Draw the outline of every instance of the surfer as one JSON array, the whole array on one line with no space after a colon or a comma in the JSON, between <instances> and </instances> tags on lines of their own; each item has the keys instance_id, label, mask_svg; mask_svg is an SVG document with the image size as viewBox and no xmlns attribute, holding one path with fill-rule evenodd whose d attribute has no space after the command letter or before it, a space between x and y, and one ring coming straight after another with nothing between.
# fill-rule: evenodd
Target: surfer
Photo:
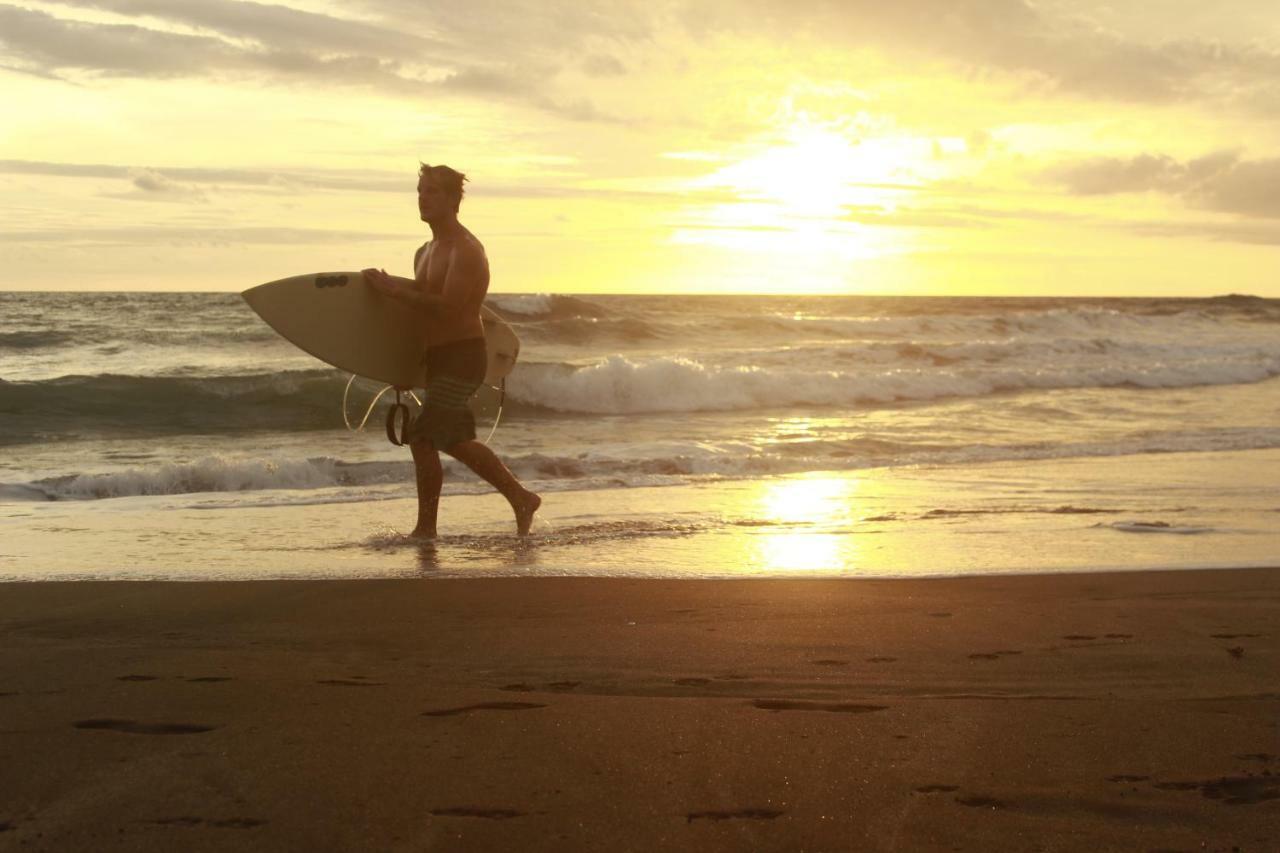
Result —
<instances>
[{"instance_id":1,"label":"surfer","mask_svg":"<svg viewBox=\"0 0 1280 853\"><path fill-rule=\"evenodd\" d=\"M447 166L421 165L417 188L420 219L429 225L432 238L414 253L414 279L388 275L384 269L364 269L363 276L375 289L420 311L426 340L427 383L423 409L405 432L415 463L419 513L413 536L433 539L437 534L437 514L443 476L439 453L442 449L496 488L510 502L519 535L527 535L542 498L526 489L486 444L476 439L474 417L466 403L484 380L487 364L484 330L480 312L491 279L487 259L482 243L457 220L466 176Z\"/></svg>"}]
</instances>

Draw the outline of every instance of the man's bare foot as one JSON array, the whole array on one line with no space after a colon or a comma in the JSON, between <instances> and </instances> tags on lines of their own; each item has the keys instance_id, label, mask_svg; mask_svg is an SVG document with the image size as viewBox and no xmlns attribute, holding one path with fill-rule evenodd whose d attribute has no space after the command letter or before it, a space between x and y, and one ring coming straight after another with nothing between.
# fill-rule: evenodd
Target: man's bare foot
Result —
<instances>
[{"instance_id":1,"label":"man's bare foot","mask_svg":"<svg viewBox=\"0 0 1280 853\"><path fill-rule=\"evenodd\" d=\"M528 492L527 496L519 506L512 505L515 512L518 536L524 536L528 535L534 515L542 503L541 497L537 493Z\"/></svg>"},{"instance_id":2,"label":"man's bare foot","mask_svg":"<svg viewBox=\"0 0 1280 853\"><path fill-rule=\"evenodd\" d=\"M409 535L410 538L425 540L433 540L437 538L437 533L434 529L420 528L415 528Z\"/></svg>"}]
</instances>

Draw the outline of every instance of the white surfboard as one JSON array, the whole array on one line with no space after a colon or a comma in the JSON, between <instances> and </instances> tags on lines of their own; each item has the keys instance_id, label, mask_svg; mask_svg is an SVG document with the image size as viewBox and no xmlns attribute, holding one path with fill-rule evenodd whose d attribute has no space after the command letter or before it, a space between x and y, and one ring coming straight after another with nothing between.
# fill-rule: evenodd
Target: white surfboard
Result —
<instances>
[{"instance_id":1,"label":"white surfboard","mask_svg":"<svg viewBox=\"0 0 1280 853\"><path fill-rule=\"evenodd\" d=\"M329 364L359 376L397 386L425 387L425 340L422 333L420 316L412 308L373 289L359 272L331 272L296 276L264 284L244 291L241 296L266 323L294 345ZM487 384L496 385L512 371L520 350L520 341L510 326L488 307L481 308L488 354Z\"/></svg>"}]
</instances>

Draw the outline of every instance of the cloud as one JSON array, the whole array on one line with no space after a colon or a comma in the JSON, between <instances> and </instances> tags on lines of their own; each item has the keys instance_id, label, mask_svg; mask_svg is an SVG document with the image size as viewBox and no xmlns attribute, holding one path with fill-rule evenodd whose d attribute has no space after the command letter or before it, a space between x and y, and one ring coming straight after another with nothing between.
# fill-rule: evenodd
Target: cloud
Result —
<instances>
[{"instance_id":1,"label":"cloud","mask_svg":"<svg viewBox=\"0 0 1280 853\"><path fill-rule=\"evenodd\" d=\"M29 174L62 177L108 178L135 181L139 174L151 175L155 181L192 183L212 185L226 184L287 189L315 189L362 192L411 193L415 179L410 168L403 174L387 172L335 170L311 170L304 172L291 172L275 170L227 169L65 163L21 160L0 160L0 174Z\"/></svg>"},{"instance_id":2,"label":"cloud","mask_svg":"<svg viewBox=\"0 0 1280 853\"><path fill-rule=\"evenodd\" d=\"M109 194L113 197L128 200L155 201L185 203L205 203L208 199L206 193L201 189L180 183L157 171L150 169L132 169L129 173L133 191L125 193Z\"/></svg>"},{"instance_id":3,"label":"cloud","mask_svg":"<svg viewBox=\"0 0 1280 853\"><path fill-rule=\"evenodd\" d=\"M444 94L500 99L580 120L614 121L580 98L569 107L546 93L546 82L555 72L554 66L512 65L497 44L492 51L468 54L464 46L279 6L211 0L207 8L188 0L173 5L145 0L82 0L76 4L115 11L162 18L213 30L211 35L160 30L148 25L88 22L0 3L0 57L17 61L6 63L24 73L60 77L72 72L94 76L160 79L187 77L261 77L335 86L361 86L410 98ZM342 39L344 27L353 25L351 40Z\"/></svg>"},{"instance_id":4,"label":"cloud","mask_svg":"<svg viewBox=\"0 0 1280 853\"><path fill-rule=\"evenodd\" d=\"M259 245L334 245L351 242L403 241L406 234L317 229L269 227L190 227L129 226L125 227L78 227L74 229L10 230L0 231L0 243L52 243L70 245L115 246L193 245L214 246Z\"/></svg>"},{"instance_id":5,"label":"cloud","mask_svg":"<svg viewBox=\"0 0 1280 853\"><path fill-rule=\"evenodd\" d=\"M12 56L27 64L22 66L31 73L52 73L66 69L89 69L108 75L175 76L199 73L211 63L228 64L237 60L237 52L228 44L206 37L161 32L131 25L113 24L94 24L60 19L46 13L0 4L0 41Z\"/></svg>"},{"instance_id":6,"label":"cloud","mask_svg":"<svg viewBox=\"0 0 1280 853\"><path fill-rule=\"evenodd\" d=\"M599 54L595 54L585 57L581 64L581 69L590 77L601 77L622 76L627 74L627 67L616 57Z\"/></svg>"},{"instance_id":7,"label":"cloud","mask_svg":"<svg viewBox=\"0 0 1280 853\"><path fill-rule=\"evenodd\" d=\"M690 0L684 18L694 32L726 31L744 35L790 39L798 36L849 49L873 48L947 60L978 74L993 71L1025 75L1040 88L1121 101L1155 103L1212 98L1219 104L1224 94L1234 101L1246 102L1254 92L1270 88L1280 67L1280 52L1253 45L1228 44L1190 39L1156 44L1138 41L1079 18L1055 15L1029 0L781 0L721 0L712 4Z\"/></svg>"},{"instance_id":8,"label":"cloud","mask_svg":"<svg viewBox=\"0 0 1280 853\"><path fill-rule=\"evenodd\" d=\"M1152 192L1163 193L1180 198L1190 206L1258 218L1280 218L1280 158L1247 161L1237 152L1223 151L1186 161L1160 154L1145 154L1129 158L1096 158L1060 164L1045 171L1043 177L1077 195L1106 195Z\"/></svg>"},{"instance_id":9,"label":"cloud","mask_svg":"<svg viewBox=\"0 0 1280 853\"><path fill-rule=\"evenodd\" d=\"M232 185L278 189L296 192L312 190L391 193L405 195L413 193L416 180L416 164L402 172L311 169L305 172L273 170L223 169L67 163L19 160L0 160L0 174L15 174L94 179L115 179L130 182L134 189L143 189L135 183L141 174L158 185L181 183L193 192L202 189L190 185ZM553 200L564 201L585 199L641 203L730 203L741 200L739 194L726 190L709 188L692 191L638 190L533 184L490 183L481 180L468 188L468 197Z\"/></svg>"},{"instance_id":10,"label":"cloud","mask_svg":"<svg viewBox=\"0 0 1280 853\"><path fill-rule=\"evenodd\" d=\"M1131 225L1130 230L1144 236L1164 238L1197 238L1223 242L1230 242L1257 245L1280 246L1280 223L1258 222L1213 222L1171 223L1151 222Z\"/></svg>"},{"instance_id":11,"label":"cloud","mask_svg":"<svg viewBox=\"0 0 1280 853\"><path fill-rule=\"evenodd\" d=\"M447 43L412 33L400 27L385 27L363 21L335 17L280 5L236 0L54 0L62 5L97 9L124 15L143 16L209 30L227 36L250 39L266 47L288 51L327 51L343 53L361 52L404 59L419 59L431 55L446 55L454 52Z\"/></svg>"},{"instance_id":12,"label":"cloud","mask_svg":"<svg viewBox=\"0 0 1280 853\"><path fill-rule=\"evenodd\" d=\"M574 120L614 122L620 119L589 104L583 91L567 91L563 72L575 70L601 86L672 54L691 37L727 34L772 43L851 50L874 49L900 59L905 66L941 59L967 75L1010 74L1024 78L1030 90L1143 103L1213 100L1215 106L1263 112L1275 107L1280 51L1257 44L1218 42L1195 38L1151 44L1055 10L1074 7L1019 0L633 0L471 0L464 14L450 4L417 0L351 0L340 17L277 4L231 0L49 0L69 10L85 8L125 17L130 23L93 23L0 4L0 52L17 61L5 63L26 73L63 76L68 72L146 77L257 75L330 85L366 86L408 98L440 93L491 100L495 97Z\"/></svg>"},{"instance_id":13,"label":"cloud","mask_svg":"<svg viewBox=\"0 0 1280 853\"><path fill-rule=\"evenodd\" d=\"M1213 209L1232 212L1254 217L1280 218L1280 158L1247 162L1235 162L1198 188L1197 195L1203 206Z\"/></svg>"},{"instance_id":14,"label":"cloud","mask_svg":"<svg viewBox=\"0 0 1280 853\"><path fill-rule=\"evenodd\" d=\"M1184 168L1170 156L1145 154L1130 159L1112 158L1095 158L1085 161L1062 164L1052 167L1044 172L1047 178L1066 187L1071 192L1078 195L1104 195L1129 192L1168 191L1184 180Z\"/></svg>"}]
</instances>

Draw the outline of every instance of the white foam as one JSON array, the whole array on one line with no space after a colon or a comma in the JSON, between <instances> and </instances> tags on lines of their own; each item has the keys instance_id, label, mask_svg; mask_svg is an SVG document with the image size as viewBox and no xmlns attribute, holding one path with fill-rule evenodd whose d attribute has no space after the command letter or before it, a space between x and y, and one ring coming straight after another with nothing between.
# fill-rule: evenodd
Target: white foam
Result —
<instances>
[{"instance_id":1,"label":"white foam","mask_svg":"<svg viewBox=\"0 0 1280 853\"><path fill-rule=\"evenodd\" d=\"M541 293L537 294L511 294L487 297L486 302L499 310L507 313L530 316L547 314L551 312L553 303L553 298L550 294Z\"/></svg>"},{"instance_id":2,"label":"white foam","mask_svg":"<svg viewBox=\"0 0 1280 853\"><path fill-rule=\"evenodd\" d=\"M577 369L564 365L521 365L512 377L506 390L513 400L558 411L599 414L625 414L741 410L798 406L854 406L905 401L924 401L952 397L977 397L1016 390L1132 386L1150 388L1170 388L1257 382L1280 374L1280 352L1258 353L1256 357L1110 364L1104 359L1074 365L1037 362L1024 365L955 364L944 368L909 368L880 365L873 369L824 371L708 365L688 357L628 358L615 354L595 364Z\"/></svg>"},{"instance_id":3,"label":"white foam","mask_svg":"<svg viewBox=\"0 0 1280 853\"><path fill-rule=\"evenodd\" d=\"M79 475L51 490L58 498L82 498L95 499L126 496L243 491L271 489L312 489L338 485L341 480L336 462L332 459L271 461L267 460L234 460L219 456L210 456L195 462L182 464L167 464L146 468L132 468L114 472Z\"/></svg>"}]
</instances>

